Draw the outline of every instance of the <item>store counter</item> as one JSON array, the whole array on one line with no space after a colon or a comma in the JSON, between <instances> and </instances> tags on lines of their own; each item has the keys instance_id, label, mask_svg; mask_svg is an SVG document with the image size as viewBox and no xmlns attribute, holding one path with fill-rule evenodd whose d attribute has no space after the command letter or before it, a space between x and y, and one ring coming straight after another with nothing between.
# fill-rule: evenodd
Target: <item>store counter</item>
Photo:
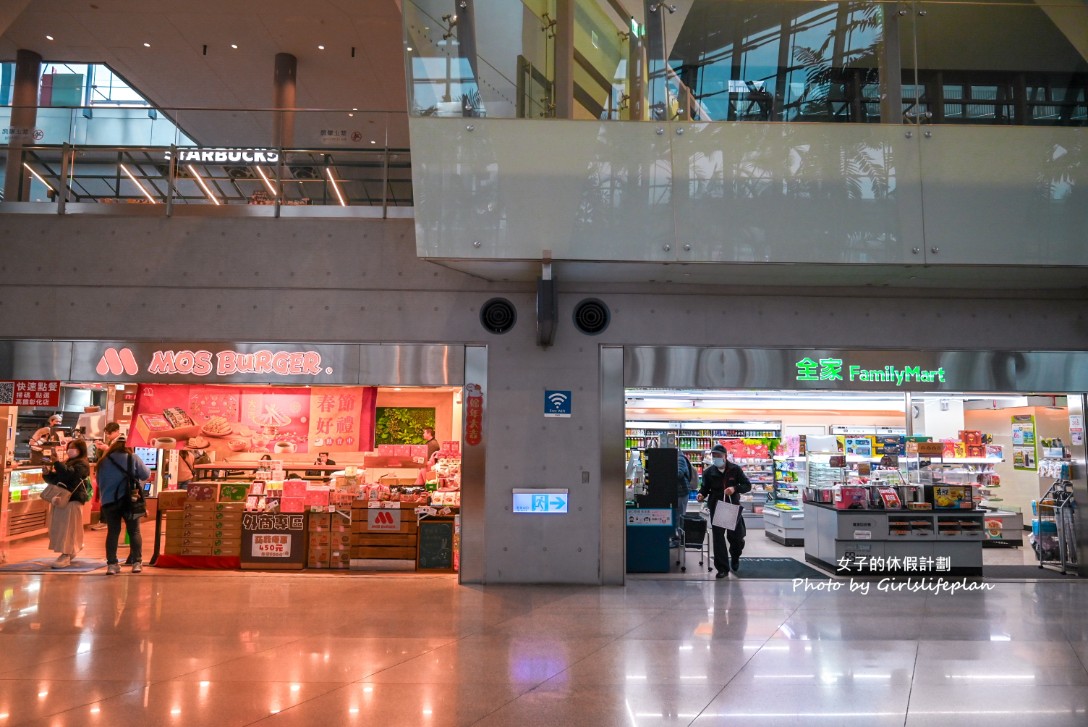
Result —
<instances>
[{"instance_id":1,"label":"store counter","mask_svg":"<svg viewBox=\"0 0 1088 727\"><path fill-rule=\"evenodd\" d=\"M805 531L804 540L806 560L843 576L856 575L982 575L982 546L984 538L984 511L962 510L911 511L897 510L838 510L831 506L809 502L805 504ZM907 563L919 564L919 559L925 559L925 568L910 568Z\"/></svg>"}]
</instances>

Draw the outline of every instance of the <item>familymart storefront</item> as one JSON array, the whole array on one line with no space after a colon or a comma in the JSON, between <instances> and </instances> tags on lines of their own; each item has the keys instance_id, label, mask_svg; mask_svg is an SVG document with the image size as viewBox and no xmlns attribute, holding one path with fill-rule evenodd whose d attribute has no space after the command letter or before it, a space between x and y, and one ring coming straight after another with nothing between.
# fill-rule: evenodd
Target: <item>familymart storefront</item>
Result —
<instances>
[{"instance_id":1,"label":"familymart storefront","mask_svg":"<svg viewBox=\"0 0 1088 727\"><path fill-rule=\"evenodd\" d=\"M603 435L602 460L609 467L606 517L625 518L632 503L664 506L669 492L633 493L628 476L633 452L675 445L700 469L708 449L721 443L746 472L754 490L743 498L748 553L794 559L833 575L874 564L900 574L904 563L931 562L954 574L1017 578L1088 575L1088 529L1078 516L1088 505L1084 436L1085 393L1088 389L1088 353L636 347L602 349L602 421L612 428ZM667 562L670 569L690 558L673 553ZM701 506L689 502L687 517L697 516Z\"/></svg>"}]
</instances>

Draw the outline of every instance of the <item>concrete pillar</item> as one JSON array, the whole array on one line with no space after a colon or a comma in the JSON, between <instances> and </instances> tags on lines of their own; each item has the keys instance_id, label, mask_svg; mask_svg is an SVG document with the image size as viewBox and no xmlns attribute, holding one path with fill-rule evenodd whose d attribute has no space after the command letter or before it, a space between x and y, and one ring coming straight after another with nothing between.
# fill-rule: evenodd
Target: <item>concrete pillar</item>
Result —
<instances>
[{"instance_id":1,"label":"concrete pillar","mask_svg":"<svg viewBox=\"0 0 1088 727\"><path fill-rule=\"evenodd\" d=\"M574 32L575 28L574 15L574 0L557 0L556 6L555 49L555 66L554 99L556 107L555 118L568 119L574 118Z\"/></svg>"},{"instance_id":2,"label":"concrete pillar","mask_svg":"<svg viewBox=\"0 0 1088 727\"><path fill-rule=\"evenodd\" d=\"M273 136L272 143L274 147L289 148L294 145L294 128L296 101L297 60L294 55L287 53L277 53L275 57L273 99L273 106L276 110L273 114Z\"/></svg>"},{"instance_id":3,"label":"concrete pillar","mask_svg":"<svg viewBox=\"0 0 1088 727\"><path fill-rule=\"evenodd\" d=\"M36 119L38 103L38 91L42 60L41 56L36 52L20 49L17 54L12 103L10 127L14 129L35 129ZM4 191L4 201L25 201L29 200L30 184L30 176L23 165L24 159L22 148L27 142L33 142L32 138L28 139L22 135L13 135L9 139Z\"/></svg>"}]
</instances>

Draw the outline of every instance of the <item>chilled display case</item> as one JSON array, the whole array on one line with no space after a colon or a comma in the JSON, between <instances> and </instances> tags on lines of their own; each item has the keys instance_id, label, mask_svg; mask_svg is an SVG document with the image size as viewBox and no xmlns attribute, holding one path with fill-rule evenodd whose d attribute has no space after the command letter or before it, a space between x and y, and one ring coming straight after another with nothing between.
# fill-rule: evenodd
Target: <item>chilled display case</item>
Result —
<instances>
[{"instance_id":1,"label":"chilled display case","mask_svg":"<svg viewBox=\"0 0 1088 727\"><path fill-rule=\"evenodd\" d=\"M6 531L3 535L9 539L15 539L39 535L48 532L49 505L39 497L47 485L42 478L43 468L39 466L10 469L5 473L2 506L6 513Z\"/></svg>"}]
</instances>

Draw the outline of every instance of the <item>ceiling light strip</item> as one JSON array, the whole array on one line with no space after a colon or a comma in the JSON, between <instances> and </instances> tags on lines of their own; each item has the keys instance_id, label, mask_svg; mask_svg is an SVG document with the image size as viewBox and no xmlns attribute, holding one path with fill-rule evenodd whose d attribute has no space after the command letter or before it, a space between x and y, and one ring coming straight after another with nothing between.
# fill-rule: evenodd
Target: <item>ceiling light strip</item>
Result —
<instances>
[{"instance_id":1,"label":"ceiling light strip","mask_svg":"<svg viewBox=\"0 0 1088 727\"><path fill-rule=\"evenodd\" d=\"M343 207L348 206L338 184L333 176L331 167L326 167L325 170L326 174L339 201L339 204Z\"/></svg>"},{"instance_id":2,"label":"ceiling light strip","mask_svg":"<svg viewBox=\"0 0 1088 727\"><path fill-rule=\"evenodd\" d=\"M278 193L261 166L255 166L256 170L270 194L274 197L278 196Z\"/></svg>"},{"instance_id":3,"label":"ceiling light strip","mask_svg":"<svg viewBox=\"0 0 1088 727\"><path fill-rule=\"evenodd\" d=\"M157 204L158 202L148 191L144 186L131 172L124 164L119 164L120 168L137 187L146 198L153 204Z\"/></svg>"},{"instance_id":4,"label":"ceiling light strip","mask_svg":"<svg viewBox=\"0 0 1088 727\"><path fill-rule=\"evenodd\" d=\"M23 165L33 176L51 192L55 191L53 187L38 173L26 163L24 161Z\"/></svg>"},{"instance_id":5,"label":"ceiling light strip","mask_svg":"<svg viewBox=\"0 0 1088 727\"><path fill-rule=\"evenodd\" d=\"M220 206L220 202L212 192L199 174L192 165L186 165L186 167L190 173L196 180L198 184L202 189L207 197L217 206Z\"/></svg>"}]
</instances>

